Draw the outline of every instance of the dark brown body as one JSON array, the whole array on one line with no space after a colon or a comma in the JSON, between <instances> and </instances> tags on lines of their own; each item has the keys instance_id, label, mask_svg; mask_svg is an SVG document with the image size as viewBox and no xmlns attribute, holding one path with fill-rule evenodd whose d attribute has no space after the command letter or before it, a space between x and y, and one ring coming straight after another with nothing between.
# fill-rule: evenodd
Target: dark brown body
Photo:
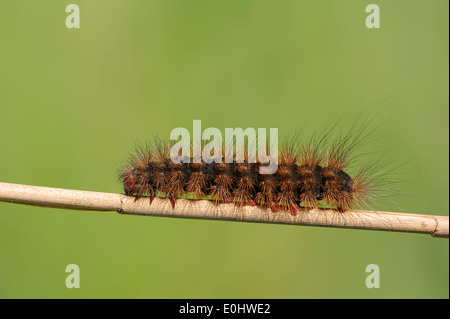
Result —
<instances>
[{"instance_id":1,"label":"dark brown body","mask_svg":"<svg viewBox=\"0 0 450 319\"><path fill-rule=\"evenodd\" d=\"M228 202L241 206L246 205L257 205L276 211L280 208L296 214L298 206L317 207L321 201L342 211L346 211L353 202L353 180L347 173L340 169L330 166L310 165L306 163L302 164L291 161L283 161L279 165L276 173L269 175L259 175L259 163L254 164L250 163L175 163L166 158L159 161L139 161L132 167L124 170L121 177L123 181L125 194L139 197L147 195L152 199L158 191L163 193L171 199L173 206L179 196L188 193L193 193L199 198L212 197L217 203Z\"/></svg>"}]
</instances>

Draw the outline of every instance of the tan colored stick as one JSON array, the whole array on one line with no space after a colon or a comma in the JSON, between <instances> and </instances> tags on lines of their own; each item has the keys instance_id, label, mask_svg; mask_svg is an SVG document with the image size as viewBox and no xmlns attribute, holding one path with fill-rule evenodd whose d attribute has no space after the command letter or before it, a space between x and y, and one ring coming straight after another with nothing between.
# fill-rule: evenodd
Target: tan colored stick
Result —
<instances>
[{"instance_id":1,"label":"tan colored stick","mask_svg":"<svg viewBox=\"0 0 450 319\"><path fill-rule=\"evenodd\" d=\"M320 226L373 230L379 230L430 234L434 237L449 238L449 217L372 211L347 211L343 213L328 209L308 209L301 208L296 216L281 212L276 213L256 207L246 206L239 208L232 204L225 204L215 205L209 200L196 200L178 199L174 209L168 199L155 198L151 204L149 198L142 198L136 201L133 197L117 194L43 187L5 183L0 183L0 201L40 206L81 210L108 211L115 211L125 214L189 218L281 224Z\"/></svg>"}]
</instances>

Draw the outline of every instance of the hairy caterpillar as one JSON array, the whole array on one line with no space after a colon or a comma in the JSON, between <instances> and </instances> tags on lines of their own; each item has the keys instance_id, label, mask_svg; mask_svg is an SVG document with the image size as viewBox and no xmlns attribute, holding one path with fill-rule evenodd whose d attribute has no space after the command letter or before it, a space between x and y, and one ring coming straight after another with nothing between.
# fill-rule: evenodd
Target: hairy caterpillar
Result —
<instances>
[{"instance_id":1,"label":"hairy caterpillar","mask_svg":"<svg viewBox=\"0 0 450 319\"><path fill-rule=\"evenodd\" d=\"M302 206L314 208L329 206L342 212L359 205L374 197L373 171L364 167L352 176L346 171L354 159L351 155L355 148L364 142L369 134L363 134L364 129L352 129L346 134L327 144L331 130L320 139L315 136L308 143L301 145L296 137L280 149L277 171L273 174L260 174L259 168L263 163L236 162L228 163L204 162L194 163L192 155L186 162L175 163L169 158L171 144L159 141L136 150L121 171L120 178L123 184L125 194L139 198L148 195L151 201L156 197L168 197L174 207L178 198L192 193L196 198L211 199L216 203L233 203L238 206L251 205L269 209L274 212L281 210L296 215L298 207Z\"/></svg>"}]
</instances>

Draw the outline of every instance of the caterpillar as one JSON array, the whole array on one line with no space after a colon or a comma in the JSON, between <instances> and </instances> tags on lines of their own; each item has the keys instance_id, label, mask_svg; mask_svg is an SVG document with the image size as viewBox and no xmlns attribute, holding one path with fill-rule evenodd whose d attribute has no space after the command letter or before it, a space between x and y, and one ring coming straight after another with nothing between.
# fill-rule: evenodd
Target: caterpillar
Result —
<instances>
[{"instance_id":1,"label":"caterpillar","mask_svg":"<svg viewBox=\"0 0 450 319\"><path fill-rule=\"evenodd\" d=\"M347 169L354 160L351 155L356 146L364 141L368 135L364 135L361 130L353 130L331 143L325 143L330 134L331 130L320 139L313 136L308 143L301 145L296 137L281 147L278 153L278 168L274 174L260 174L261 162L238 161L234 159L232 163L202 161L195 163L192 156L187 160L179 163L172 161L169 155L171 143L158 141L143 147L138 147L121 170L120 175L125 194L138 199L147 195L151 201L156 197L167 197L174 208L177 199L190 194L199 199L211 199L216 203L232 203L237 206L249 205L269 209L273 212L284 211L296 216L299 207L316 208L327 206L343 212L366 203L370 199L374 197L373 172L370 168L362 168L351 176Z\"/></svg>"}]
</instances>

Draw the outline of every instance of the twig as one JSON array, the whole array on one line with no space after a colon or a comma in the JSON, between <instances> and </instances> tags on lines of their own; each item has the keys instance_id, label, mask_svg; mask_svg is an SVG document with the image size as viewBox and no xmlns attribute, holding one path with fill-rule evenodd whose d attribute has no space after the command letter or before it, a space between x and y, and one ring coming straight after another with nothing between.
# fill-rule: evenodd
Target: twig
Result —
<instances>
[{"instance_id":1,"label":"twig","mask_svg":"<svg viewBox=\"0 0 450 319\"><path fill-rule=\"evenodd\" d=\"M235 221L266 223L336 227L357 229L405 232L430 234L434 237L449 238L449 217L373 211L347 211L342 213L329 209L309 209L301 208L296 216L283 212L275 213L267 210L252 206L237 207L232 204L224 204L216 205L212 202L207 200L199 200L177 199L174 209L167 198L155 198L151 204L149 198L141 198L137 200L132 197L119 194L74 190L7 183L0 183L0 201L46 207L96 211L115 211L124 214L158 216Z\"/></svg>"}]
</instances>

